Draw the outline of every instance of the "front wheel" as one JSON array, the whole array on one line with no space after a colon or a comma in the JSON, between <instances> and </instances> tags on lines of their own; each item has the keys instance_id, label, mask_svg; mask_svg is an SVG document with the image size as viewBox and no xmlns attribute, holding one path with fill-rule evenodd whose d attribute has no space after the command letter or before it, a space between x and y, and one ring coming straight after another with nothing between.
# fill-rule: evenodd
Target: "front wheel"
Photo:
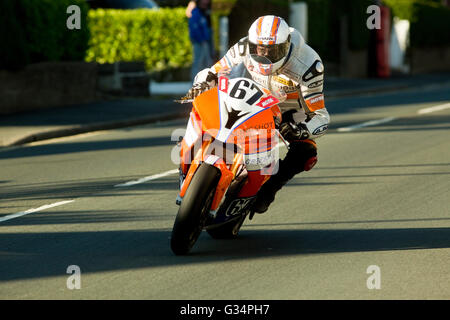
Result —
<instances>
[{"instance_id":1,"label":"front wheel","mask_svg":"<svg viewBox=\"0 0 450 320\"><path fill-rule=\"evenodd\" d=\"M204 226L205 220L210 209L217 185L222 174L219 169L206 163L202 163L198 168L191 181L187 189L176 218L174 224L171 237L171 250L177 255L187 254L193 246L199 237Z\"/></svg>"}]
</instances>

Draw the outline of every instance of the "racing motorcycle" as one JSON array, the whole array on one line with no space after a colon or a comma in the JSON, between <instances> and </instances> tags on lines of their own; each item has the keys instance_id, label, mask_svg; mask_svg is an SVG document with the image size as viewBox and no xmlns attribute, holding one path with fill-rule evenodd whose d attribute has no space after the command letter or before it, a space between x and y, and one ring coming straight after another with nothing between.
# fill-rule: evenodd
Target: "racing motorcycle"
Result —
<instances>
[{"instance_id":1,"label":"racing motorcycle","mask_svg":"<svg viewBox=\"0 0 450 320\"><path fill-rule=\"evenodd\" d=\"M185 135L179 142L180 152L180 190L176 200L179 209L173 226L170 243L172 251L177 255L187 254L195 244L202 231L206 230L212 238L235 238L248 215L251 220L254 213L251 208L258 190L278 169L278 144L279 138L286 143L276 128L277 123L281 122L281 113L278 105L283 99L282 95L275 95L252 80L246 72L245 67L240 65L227 74L219 75L217 86L202 93L192 100L177 100L181 103L193 103L193 108L190 114Z\"/></svg>"}]
</instances>

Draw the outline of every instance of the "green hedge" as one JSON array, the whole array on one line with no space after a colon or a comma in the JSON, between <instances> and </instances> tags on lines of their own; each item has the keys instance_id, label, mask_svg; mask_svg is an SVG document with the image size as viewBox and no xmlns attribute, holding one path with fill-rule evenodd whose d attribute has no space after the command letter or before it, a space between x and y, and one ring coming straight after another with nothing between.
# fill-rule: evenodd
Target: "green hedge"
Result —
<instances>
[{"instance_id":1,"label":"green hedge","mask_svg":"<svg viewBox=\"0 0 450 320\"><path fill-rule=\"evenodd\" d=\"M153 71L169 68L175 68L189 66L192 60L192 48L189 36L187 19L185 15L185 8L162 8L157 10L142 9L128 10L100 9L90 10L88 22L91 33L86 59L88 61L95 61L99 63L113 63L119 61L144 61L148 70Z\"/></svg>"},{"instance_id":2,"label":"green hedge","mask_svg":"<svg viewBox=\"0 0 450 320\"><path fill-rule=\"evenodd\" d=\"M439 0L384 0L384 3L391 8L392 14L402 19L410 20L410 44L412 48L417 47L431 47L450 46L450 8L443 6Z\"/></svg>"},{"instance_id":3,"label":"green hedge","mask_svg":"<svg viewBox=\"0 0 450 320\"><path fill-rule=\"evenodd\" d=\"M0 36L0 68L14 70L31 63L47 61L80 60L84 59L89 37L89 32L86 22L87 13L89 8L84 0L1 0L0 5L0 20L2 24ZM65 24L70 15L65 12L70 5L78 5L81 10L81 30L69 30Z\"/></svg>"}]
</instances>

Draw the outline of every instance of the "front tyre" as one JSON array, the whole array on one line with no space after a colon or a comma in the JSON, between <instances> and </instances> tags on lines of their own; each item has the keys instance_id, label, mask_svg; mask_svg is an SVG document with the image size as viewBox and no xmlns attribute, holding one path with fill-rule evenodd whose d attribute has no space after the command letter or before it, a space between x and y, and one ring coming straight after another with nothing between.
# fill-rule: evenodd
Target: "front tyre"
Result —
<instances>
[{"instance_id":1,"label":"front tyre","mask_svg":"<svg viewBox=\"0 0 450 320\"><path fill-rule=\"evenodd\" d=\"M219 169L207 163L202 163L198 168L191 181L187 189L184 197L177 214L174 224L171 237L171 249L177 255L183 255L188 253L199 237L204 226L205 220L210 209L217 185L222 174Z\"/></svg>"}]
</instances>

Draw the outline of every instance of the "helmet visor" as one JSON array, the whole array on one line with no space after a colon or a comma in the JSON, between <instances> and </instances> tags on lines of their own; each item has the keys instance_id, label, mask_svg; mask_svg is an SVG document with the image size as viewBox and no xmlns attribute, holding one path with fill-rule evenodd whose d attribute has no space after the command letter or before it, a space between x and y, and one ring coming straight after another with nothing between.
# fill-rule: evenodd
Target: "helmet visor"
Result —
<instances>
[{"instance_id":1,"label":"helmet visor","mask_svg":"<svg viewBox=\"0 0 450 320\"><path fill-rule=\"evenodd\" d=\"M286 40L286 42L280 44L268 45L255 44L249 41L249 52L253 59L257 62L263 64L270 64L278 62L282 59L288 54L290 42Z\"/></svg>"}]
</instances>

